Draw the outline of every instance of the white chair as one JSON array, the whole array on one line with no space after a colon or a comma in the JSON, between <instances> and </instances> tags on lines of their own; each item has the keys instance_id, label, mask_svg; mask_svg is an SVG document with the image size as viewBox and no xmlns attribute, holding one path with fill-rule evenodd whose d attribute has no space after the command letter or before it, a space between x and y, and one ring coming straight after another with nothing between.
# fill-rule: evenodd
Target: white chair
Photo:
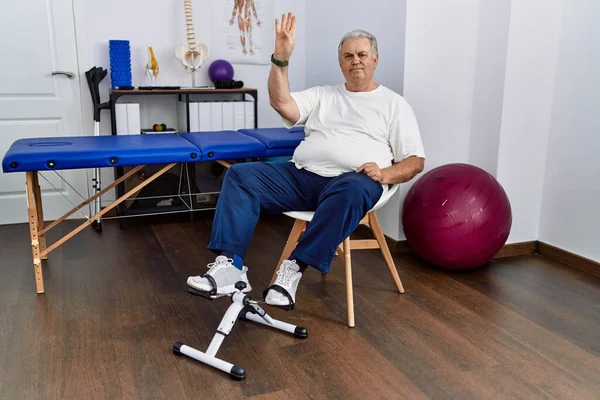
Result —
<instances>
[{"instance_id":1,"label":"white chair","mask_svg":"<svg viewBox=\"0 0 600 400\"><path fill-rule=\"evenodd\" d=\"M375 239L350 240L349 236L340 244L339 248L340 252L344 254L347 302L347 309L348 327L355 327L352 280L351 259L351 250L372 249L380 249L384 259L394 280L399 293L404 293L404 289L402 284L375 211L384 206L394 194L398 190L399 184L391 185L387 192L385 192L376 204L362 219L359 224L365 224L369 226L375 238ZM306 226L313 219L314 212L310 211L290 211L283 214L295 219L295 221L270 283L272 285L276 279L277 271L283 260L290 256Z\"/></svg>"}]
</instances>

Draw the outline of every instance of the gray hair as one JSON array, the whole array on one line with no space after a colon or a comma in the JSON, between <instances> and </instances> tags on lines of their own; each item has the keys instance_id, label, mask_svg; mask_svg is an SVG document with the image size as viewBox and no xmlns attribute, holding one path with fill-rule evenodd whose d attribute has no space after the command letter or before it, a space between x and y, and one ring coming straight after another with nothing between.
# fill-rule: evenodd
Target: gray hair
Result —
<instances>
[{"instance_id":1,"label":"gray hair","mask_svg":"<svg viewBox=\"0 0 600 400\"><path fill-rule=\"evenodd\" d=\"M364 30L356 29L345 34L342 38L339 43L338 50L338 58L342 57L341 56L341 51L343 43L348 39L355 39L364 38L369 39L371 46L371 50L373 57L376 57L378 53L378 47L377 40L374 35Z\"/></svg>"}]
</instances>

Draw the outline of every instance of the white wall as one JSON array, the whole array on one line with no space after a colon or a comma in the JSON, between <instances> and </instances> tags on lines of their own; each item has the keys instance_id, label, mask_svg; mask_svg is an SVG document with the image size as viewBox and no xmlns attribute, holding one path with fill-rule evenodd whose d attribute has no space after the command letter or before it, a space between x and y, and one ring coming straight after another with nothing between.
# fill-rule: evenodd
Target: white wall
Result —
<instances>
[{"instance_id":1,"label":"white wall","mask_svg":"<svg viewBox=\"0 0 600 400\"><path fill-rule=\"evenodd\" d=\"M344 78L339 66L337 49L340 41L344 34L355 29L365 29L377 37L380 61L374 78L381 84L401 94L403 90L406 7L406 0L373 0L369 1L327 0L306 0L306 87L343 83ZM378 213L384 233L395 240L400 238L400 195L398 191Z\"/></svg>"},{"instance_id":2,"label":"white wall","mask_svg":"<svg viewBox=\"0 0 600 400\"><path fill-rule=\"evenodd\" d=\"M600 262L600 118L600 104L598 97L600 90L600 37L597 26L600 19L600 3L596 0L571 0L563 10L563 20L553 96L553 104L543 184L543 197L540 220L539 240Z\"/></svg>"},{"instance_id":3,"label":"white wall","mask_svg":"<svg viewBox=\"0 0 600 400\"><path fill-rule=\"evenodd\" d=\"M404 94L415 110L421 127L427 157L426 171L447 163L466 162L479 166L492 174L496 175L500 132L511 1L495 2L472 0L466 0L458 2L434 1L412 1L408 2L406 43Z\"/></svg>"},{"instance_id":4,"label":"white wall","mask_svg":"<svg viewBox=\"0 0 600 400\"><path fill-rule=\"evenodd\" d=\"M504 84L510 15L511 1L482 1L479 5L479 19L477 37L476 73L474 77L474 88L472 106L471 131L469 146L469 163L478 166L496 177L498 161L498 147L500 138Z\"/></svg>"},{"instance_id":5,"label":"white wall","mask_svg":"<svg viewBox=\"0 0 600 400\"><path fill-rule=\"evenodd\" d=\"M404 96L414 109L420 126L427 158L426 171L443 164L468 161L475 71L476 71L478 19L478 0L469 0L457 2L408 0L407 15L405 65Z\"/></svg>"},{"instance_id":6,"label":"white wall","mask_svg":"<svg viewBox=\"0 0 600 400\"><path fill-rule=\"evenodd\" d=\"M502 123L498 153L498 170L497 179L503 186L511 202L513 221L508 243L537 240L547 146L557 58L558 44L561 28L561 13L563 0L534 0L522 1L516 0L512 2L502 115Z\"/></svg>"}]
</instances>

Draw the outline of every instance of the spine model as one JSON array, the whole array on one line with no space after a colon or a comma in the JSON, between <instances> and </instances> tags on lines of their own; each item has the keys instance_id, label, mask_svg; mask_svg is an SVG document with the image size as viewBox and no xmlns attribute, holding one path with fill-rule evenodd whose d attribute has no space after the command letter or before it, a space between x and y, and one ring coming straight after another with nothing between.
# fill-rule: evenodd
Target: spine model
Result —
<instances>
[{"instance_id":1,"label":"spine model","mask_svg":"<svg viewBox=\"0 0 600 400\"><path fill-rule=\"evenodd\" d=\"M176 49L176 57L180 60L187 70L194 72L201 67L204 62L208 59L209 53L207 45L196 43L195 31L193 21L192 4L192 0L184 0L184 8L186 32L186 44L179 45Z\"/></svg>"}]
</instances>

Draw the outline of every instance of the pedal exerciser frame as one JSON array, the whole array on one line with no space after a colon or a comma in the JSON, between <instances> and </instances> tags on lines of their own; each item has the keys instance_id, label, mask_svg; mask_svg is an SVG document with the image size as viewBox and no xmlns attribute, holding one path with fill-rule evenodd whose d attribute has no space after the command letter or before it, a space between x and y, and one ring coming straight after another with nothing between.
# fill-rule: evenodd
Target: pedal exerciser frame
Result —
<instances>
[{"instance_id":1,"label":"pedal exerciser frame","mask_svg":"<svg viewBox=\"0 0 600 400\"><path fill-rule=\"evenodd\" d=\"M306 328L298 326L275 319L268 315L265 309L260 306L258 301L252 300L250 294L242 292L246 287L246 283L240 281L235 284L236 291L230 295L232 303L225 313L206 351L202 352L192 347L180 342L176 342L172 349L174 354L179 355L184 355L220 370L229 374L230 378L237 380L243 380L247 377L245 369L217 357L216 355L225 338L229 335L238 319L248 320L274 328L288 333L292 333L296 338L302 339L306 339L308 335ZM188 287L188 292L211 300L218 297L211 292L204 292Z\"/></svg>"}]
</instances>

